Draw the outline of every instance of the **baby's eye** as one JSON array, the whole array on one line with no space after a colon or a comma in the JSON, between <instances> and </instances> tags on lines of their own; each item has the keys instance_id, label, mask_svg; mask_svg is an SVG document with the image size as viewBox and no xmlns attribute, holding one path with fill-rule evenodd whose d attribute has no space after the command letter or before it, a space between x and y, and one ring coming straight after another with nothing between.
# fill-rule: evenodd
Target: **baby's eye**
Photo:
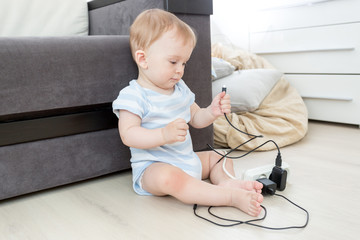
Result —
<instances>
[{"instance_id":1,"label":"baby's eye","mask_svg":"<svg viewBox=\"0 0 360 240\"><path fill-rule=\"evenodd\" d=\"M177 62L175 61L170 61L170 63L175 65Z\"/></svg>"},{"instance_id":2,"label":"baby's eye","mask_svg":"<svg viewBox=\"0 0 360 240\"><path fill-rule=\"evenodd\" d=\"M181 65L186 66L187 64L187 62L185 62Z\"/></svg>"}]
</instances>

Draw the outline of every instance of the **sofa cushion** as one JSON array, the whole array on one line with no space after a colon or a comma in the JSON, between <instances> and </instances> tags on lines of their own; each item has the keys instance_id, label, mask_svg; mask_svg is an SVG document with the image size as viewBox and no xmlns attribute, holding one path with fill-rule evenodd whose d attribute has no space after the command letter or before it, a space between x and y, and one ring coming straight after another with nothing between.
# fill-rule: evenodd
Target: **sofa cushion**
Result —
<instances>
[{"instance_id":1,"label":"sofa cushion","mask_svg":"<svg viewBox=\"0 0 360 240\"><path fill-rule=\"evenodd\" d=\"M112 102L120 89L127 85L129 81L137 76L137 68L131 56L128 36L87 36L81 37L74 36L70 37L26 37L0 38L0 66L1 72L0 81L1 85L0 92L0 121L6 115L43 111L50 109L57 109L91 105Z\"/></svg>"},{"instance_id":2,"label":"sofa cushion","mask_svg":"<svg viewBox=\"0 0 360 240\"><path fill-rule=\"evenodd\" d=\"M81 35L88 35L88 12L86 0L30 0L13 0L9 1L1 1L0 14L0 36L58 36Z\"/></svg>"}]
</instances>

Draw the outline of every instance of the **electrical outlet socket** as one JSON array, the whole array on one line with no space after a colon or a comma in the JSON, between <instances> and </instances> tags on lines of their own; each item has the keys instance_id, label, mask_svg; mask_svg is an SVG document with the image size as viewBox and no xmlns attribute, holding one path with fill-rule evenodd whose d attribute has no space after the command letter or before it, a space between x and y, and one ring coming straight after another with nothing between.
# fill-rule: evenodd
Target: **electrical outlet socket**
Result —
<instances>
[{"instance_id":1,"label":"electrical outlet socket","mask_svg":"<svg viewBox=\"0 0 360 240\"><path fill-rule=\"evenodd\" d=\"M245 180L256 181L257 179L264 178L269 178L270 175L274 166L273 164L268 164L270 165L266 165L250 169L246 170L243 175L243 180ZM287 176L289 179L290 169L289 164L285 162L282 162L282 169L286 170L287 172Z\"/></svg>"}]
</instances>

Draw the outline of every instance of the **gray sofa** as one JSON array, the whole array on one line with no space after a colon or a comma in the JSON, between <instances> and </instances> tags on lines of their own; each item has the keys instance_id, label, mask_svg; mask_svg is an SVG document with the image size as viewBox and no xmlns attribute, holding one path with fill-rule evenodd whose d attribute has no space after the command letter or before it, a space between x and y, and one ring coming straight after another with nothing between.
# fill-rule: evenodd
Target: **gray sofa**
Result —
<instances>
[{"instance_id":1,"label":"gray sofa","mask_svg":"<svg viewBox=\"0 0 360 240\"><path fill-rule=\"evenodd\" d=\"M198 43L188 64L183 78L196 95L196 103L205 108L211 101L211 82L210 23L209 16L212 10L212 0L204 0L174 1L152 0L96 0L89 5L90 36L80 37L0 37L0 192L0 200L92 178L124 170L130 169L130 153L128 148L121 143L117 128L117 118L112 114L111 103L117 96L119 91L132 79L137 78L137 69L131 57L128 41L128 28L133 20L142 10L155 7L166 9L173 12L194 28L198 36ZM194 147L197 151L206 149L206 143L212 143L213 137L212 126L205 129L191 129Z\"/></svg>"}]
</instances>

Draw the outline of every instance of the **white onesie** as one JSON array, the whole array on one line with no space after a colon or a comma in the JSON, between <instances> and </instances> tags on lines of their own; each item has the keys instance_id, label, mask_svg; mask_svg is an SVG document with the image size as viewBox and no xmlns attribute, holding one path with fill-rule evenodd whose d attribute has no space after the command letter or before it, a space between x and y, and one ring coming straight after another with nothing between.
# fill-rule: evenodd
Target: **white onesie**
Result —
<instances>
[{"instance_id":1,"label":"white onesie","mask_svg":"<svg viewBox=\"0 0 360 240\"><path fill-rule=\"evenodd\" d=\"M113 111L119 118L119 110L126 110L139 116L142 120L141 126L148 129L153 129L165 127L169 123L179 118L184 119L187 123L191 120L190 107L195 102L195 96L187 86L182 79L175 86L174 92L170 95L163 95L152 90L141 87L135 80L132 80L127 87L121 90L118 97L113 103ZM154 162L162 162L170 164L179 168L188 174L198 179L201 179L202 169L200 160L194 152L189 131L184 142L177 142L172 144L168 144L150 149L142 149L130 148L131 152L131 163L133 174L133 187L135 192L141 195L152 195L141 188L141 178L146 168Z\"/></svg>"}]
</instances>

